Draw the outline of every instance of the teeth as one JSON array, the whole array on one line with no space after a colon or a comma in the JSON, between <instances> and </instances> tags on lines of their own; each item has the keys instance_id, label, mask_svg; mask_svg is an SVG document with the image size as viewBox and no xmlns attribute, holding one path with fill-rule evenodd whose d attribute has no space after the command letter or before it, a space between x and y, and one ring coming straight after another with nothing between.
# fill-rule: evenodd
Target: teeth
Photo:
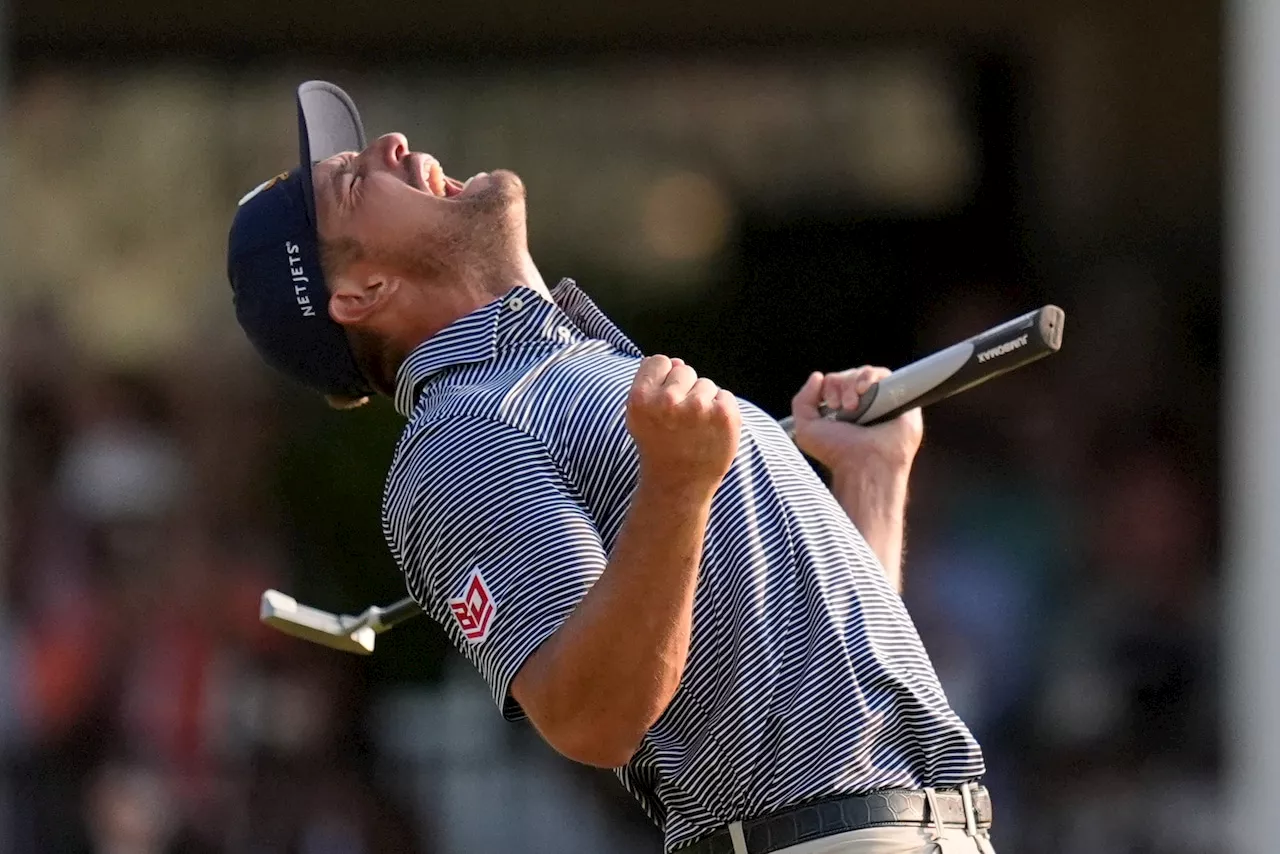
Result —
<instances>
[{"instance_id":1,"label":"teeth","mask_svg":"<svg viewBox=\"0 0 1280 854\"><path fill-rule=\"evenodd\" d=\"M445 196L445 191L443 173L438 161L432 161L429 167L429 180L431 189L434 194L438 196Z\"/></svg>"}]
</instances>

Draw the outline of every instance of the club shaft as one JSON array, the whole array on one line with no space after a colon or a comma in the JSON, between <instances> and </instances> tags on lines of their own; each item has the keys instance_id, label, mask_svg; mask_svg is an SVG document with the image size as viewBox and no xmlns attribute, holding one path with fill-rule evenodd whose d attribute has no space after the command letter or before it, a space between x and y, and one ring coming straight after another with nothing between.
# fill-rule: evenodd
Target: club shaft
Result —
<instances>
[{"instance_id":1,"label":"club shaft","mask_svg":"<svg viewBox=\"0 0 1280 854\"><path fill-rule=\"evenodd\" d=\"M889 420L910 409L929 405L1058 351L1061 343L1065 315L1059 307L1047 305L992 328L963 342L951 346L899 369L863 394L855 410L819 410L824 417L865 425ZM371 608L359 617L342 617L354 629L367 626L380 633L421 614L421 609L412 598L407 597L388 606ZM794 418L786 417L778 422L792 439L795 434Z\"/></svg>"},{"instance_id":2,"label":"club shaft","mask_svg":"<svg viewBox=\"0 0 1280 854\"><path fill-rule=\"evenodd\" d=\"M421 609L412 598L407 597L381 609L375 630L380 632L391 628L422 613Z\"/></svg>"}]
</instances>

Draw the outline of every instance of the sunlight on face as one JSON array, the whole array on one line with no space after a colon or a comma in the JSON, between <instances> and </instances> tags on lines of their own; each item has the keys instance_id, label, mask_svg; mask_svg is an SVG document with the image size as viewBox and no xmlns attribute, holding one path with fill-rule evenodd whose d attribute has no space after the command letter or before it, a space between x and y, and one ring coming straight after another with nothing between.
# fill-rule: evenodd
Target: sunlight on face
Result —
<instances>
[{"instance_id":1,"label":"sunlight on face","mask_svg":"<svg viewBox=\"0 0 1280 854\"><path fill-rule=\"evenodd\" d=\"M509 235L514 221L523 240L523 185L511 172L480 173L464 182L447 176L436 159L428 154L411 151L404 136L397 133L381 137L361 153L347 152L317 163L313 172L320 237L327 243L345 242L359 247L361 258L393 267L394 274L416 277L431 276L482 260L484 253L507 251L502 238Z\"/></svg>"}]
</instances>

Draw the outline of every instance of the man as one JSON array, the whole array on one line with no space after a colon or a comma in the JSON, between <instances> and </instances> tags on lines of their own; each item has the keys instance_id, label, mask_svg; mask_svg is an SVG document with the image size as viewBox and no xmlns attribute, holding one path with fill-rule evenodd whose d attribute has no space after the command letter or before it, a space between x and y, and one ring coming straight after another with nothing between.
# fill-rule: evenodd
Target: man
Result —
<instances>
[{"instance_id":1,"label":"man","mask_svg":"<svg viewBox=\"0 0 1280 854\"><path fill-rule=\"evenodd\" d=\"M798 444L833 472L833 497L772 418L697 374L679 359L643 356L569 280L548 290L527 250L523 185L511 172L482 173L461 184L395 133L366 146L357 110L340 88L314 80L298 89L302 165L245 196L230 231L229 271L238 319L265 360L344 407L383 393L408 420L388 475L383 514L385 536L415 599L438 620L488 682L506 718L528 717L545 740L571 760L612 769L664 831L667 852L822 852L989 852L990 797L975 781L985 772L979 746L952 711L898 594L908 473L923 432L919 410L877 427L861 428L820 418L820 407L854 407L861 392L888 372L876 367L810 378L793 400Z\"/></svg>"}]
</instances>

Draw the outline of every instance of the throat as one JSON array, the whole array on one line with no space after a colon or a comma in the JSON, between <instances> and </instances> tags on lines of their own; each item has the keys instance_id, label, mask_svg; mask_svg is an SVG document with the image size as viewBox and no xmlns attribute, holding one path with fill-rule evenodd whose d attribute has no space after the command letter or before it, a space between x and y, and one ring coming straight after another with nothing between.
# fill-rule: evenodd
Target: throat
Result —
<instances>
[{"instance_id":1,"label":"throat","mask_svg":"<svg viewBox=\"0 0 1280 854\"><path fill-rule=\"evenodd\" d=\"M547 300L551 301L550 292L532 259L527 253L523 253L514 269L507 274L497 289L490 292L498 296L504 295L511 289L517 287L525 287L537 292Z\"/></svg>"}]
</instances>

